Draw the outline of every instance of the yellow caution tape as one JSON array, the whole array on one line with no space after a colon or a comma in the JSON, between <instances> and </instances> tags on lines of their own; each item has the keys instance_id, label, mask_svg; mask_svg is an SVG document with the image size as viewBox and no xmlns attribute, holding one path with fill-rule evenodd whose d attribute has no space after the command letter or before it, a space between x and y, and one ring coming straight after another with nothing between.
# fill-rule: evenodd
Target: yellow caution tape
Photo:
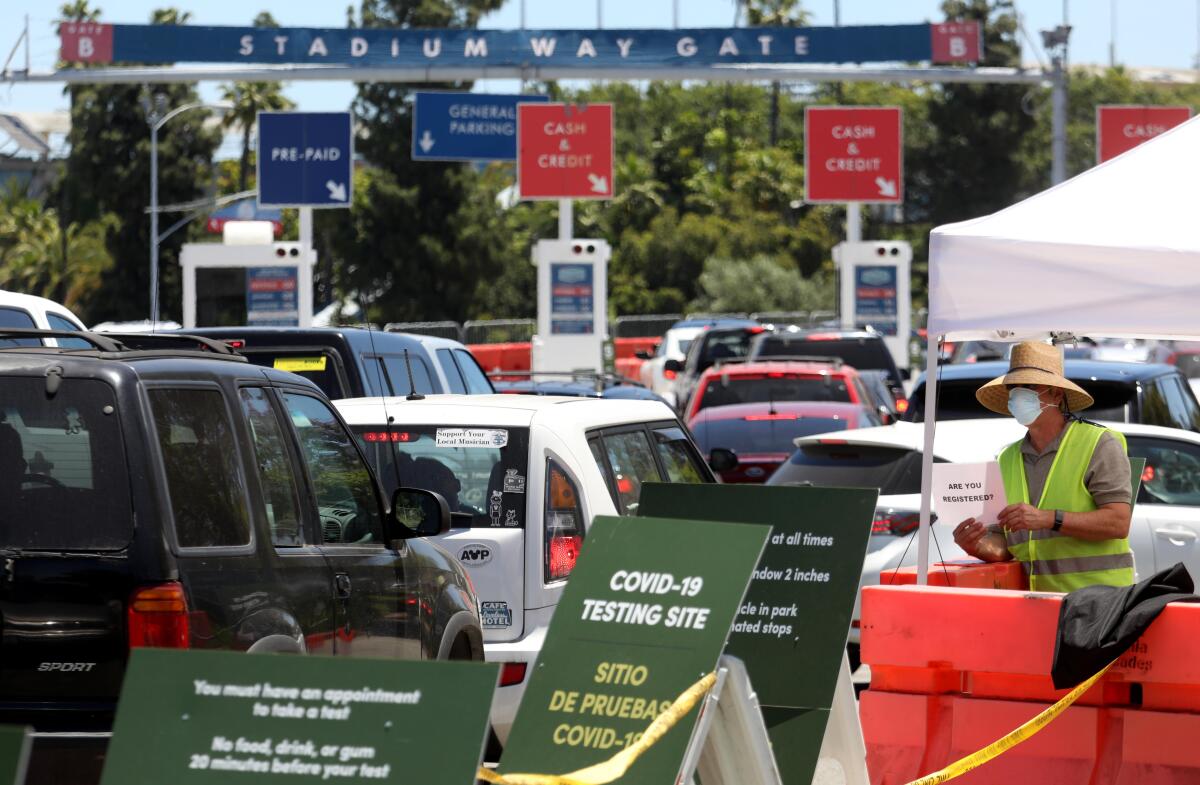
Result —
<instances>
[{"instance_id":1,"label":"yellow caution tape","mask_svg":"<svg viewBox=\"0 0 1200 785\"><path fill-rule=\"evenodd\" d=\"M523 774L500 774L484 768L478 769L477 778L496 785L606 785L622 777L639 757L649 749L679 722L713 686L716 680L716 673L709 673L687 689L651 723L638 741L619 752L606 761L563 775Z\"/></svg>"},{"instance_id":2,"label":"yellow caution tape","mask_svg":"<svg viewBox=\"0 0 1200 785\"><path fill-rule=\"evenodd\" d=\"M1094 675L1076 687L1056 703L1043 711L1013 731L984 748L949 765L938 771L908 783L907 785L936 785L962 775L980 766L1030 738L1056 718L1094 685L1108 670L1116 660L1114 660Z\"/></svg>"}]
</instances>

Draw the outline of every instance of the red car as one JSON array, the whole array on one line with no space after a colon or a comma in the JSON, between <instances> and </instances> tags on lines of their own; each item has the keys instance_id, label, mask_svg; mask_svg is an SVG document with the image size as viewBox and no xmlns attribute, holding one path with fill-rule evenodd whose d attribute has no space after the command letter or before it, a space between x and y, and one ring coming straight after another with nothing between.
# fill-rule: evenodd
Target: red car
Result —
<instances>
[{"instance_id":1,"label":"red car","mask_svg":"<svg viewBox=\"0 0 1200 785\"><path fill-rule=\"evenodd\" d=\"M803 402L748 403L704 408L688 423L697 443L723 481L729 483L764 483L795 451L793 440L798 437L882 424L878 415L868 407L852 402Z\"/></svg>"},{"instance_id":2,"label":"red car","mask_svg":"<svg viewBox=\"0 0 1200 785\"><path fill-rule=\"evenodd\" d=\"M745 403L763 403L789 401L841 402L871 405L872 399L854 368L836 361L832 362L793 360L766 360L717 364L702 372L685 414L689 420L704 408Z\"/></svg>"}]
</instances>

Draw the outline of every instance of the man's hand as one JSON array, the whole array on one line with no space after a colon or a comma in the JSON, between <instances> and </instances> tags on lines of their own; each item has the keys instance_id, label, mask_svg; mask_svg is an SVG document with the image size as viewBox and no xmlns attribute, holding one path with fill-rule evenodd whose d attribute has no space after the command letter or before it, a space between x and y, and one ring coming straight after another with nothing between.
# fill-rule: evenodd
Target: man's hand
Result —
<instances>
[{"instance_id":1,"label":"man's hand","mask_svg":"<svg viewBox=\"0 0 1200 785\"><path fill-rule=\"evenodd\" d=\"M1035 530L1052 528L1054 521L1054 510L1043 510L1026 503L1007 505L998 515L999 523L1009 531Z\"/></svg>"},{"instance_id":2,"label":"man's hand","mask_svg":"<svg viewBox=\"0 0 1200 785\"><path fill-rule=\"evenodd\" d=\"M978 543L987 533L986 527L974 518L968 518L957 525L953 531L955 543L968 554L975 555L975 548Z\"/></svg>"},{"instance_id":3,"label":"man's hand","mask_svg":"<svg viewBox=\"0 0 1200 785\"><path fill-rule=\"evenodd\" d=\"M973 518L968 518L957 525L953 531L954 539L957 545L970 555L978 559L989 562L1005 561L1011 558L1003 536L995 532L989 531L987 526Z\"/></svg>"}]
</instances>

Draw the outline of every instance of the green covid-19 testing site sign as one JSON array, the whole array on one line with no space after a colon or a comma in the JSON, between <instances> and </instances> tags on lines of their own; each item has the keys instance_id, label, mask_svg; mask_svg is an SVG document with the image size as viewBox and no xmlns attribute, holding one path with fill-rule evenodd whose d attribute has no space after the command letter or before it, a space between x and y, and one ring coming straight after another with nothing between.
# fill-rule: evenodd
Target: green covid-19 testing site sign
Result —
<instances>
[{"instance_id":1,"label":"green covid-19 testing site sign","mask_svg":"<svg viewBox=\"0 0 1200 785\"><path fill-rule=\"evenodd\" d=\"M784 785L811 782L825 731L860 580L878 494L877 490L786 486L646 484L641 491L639 514L686 519L696 515L712 520L771 525L772 532L733 627L726 652L743 659L759 699Z\"/></svg>"},{"instance_id":2,"label":"green covid-19 testing site sign","mask_svg":"<svg viewBox=\"0 0 1200 785\"><path fill-rule=\"evenodd\" d=\"M499 666L485 663L406 661L213 652L136 649L129 661L101 785L177 785L244 781L288 785L314 782L354 785L373 782L460 785L472 782L481 757Z\"/></svg>"},{"instance_id":3,"label":"green covid-19 testing site sign","mask_svg":"<svg viewBox=\"0 0 1200 785\"><path fill-rule=\"evenodd\" d=\"M648 726L684 692L716 667L748 583L771 529L766 526L749 526L691 520L597 517L588 531L585 546L558 605L499 766L503 773L565 774L603 762L637 742ZM659 785L675 782L699 712L695 707L640 757L620 780L623 785Z\"/></svg>"}]
</instances>

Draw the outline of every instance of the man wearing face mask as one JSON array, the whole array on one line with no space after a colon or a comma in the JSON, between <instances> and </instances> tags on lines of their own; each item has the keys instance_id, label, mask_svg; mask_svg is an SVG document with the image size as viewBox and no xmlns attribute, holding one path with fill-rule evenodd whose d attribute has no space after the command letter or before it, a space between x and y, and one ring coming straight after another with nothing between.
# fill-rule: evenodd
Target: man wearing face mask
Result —
<instances>
[{"instance_id":1,"label":"man wearing face mask","mask_svg":"<svg viewBox=\"0 0 1200 785\"><path fill-rule=\"evenodd\" d=\"M1091 395L1064 377L1061 350L1042 342L1023 342L1013 347L1008 373L983 385L975 394L979 402L991 411L1011 415L1029 430L1023 439L1004 448L999 458L1008 504L999 514L1000 526L987 527L972 518L961 522L954 530L955 542L968 553L985 561L1017 560L1024 566L1031 590L1069 592L1090 585L1130 586L1134 581L1133 558L1128 543L1131 509L1130 465L1123 434L1073 417L1073 413L1093 405Z\"/></svg>"}]
</instances>

